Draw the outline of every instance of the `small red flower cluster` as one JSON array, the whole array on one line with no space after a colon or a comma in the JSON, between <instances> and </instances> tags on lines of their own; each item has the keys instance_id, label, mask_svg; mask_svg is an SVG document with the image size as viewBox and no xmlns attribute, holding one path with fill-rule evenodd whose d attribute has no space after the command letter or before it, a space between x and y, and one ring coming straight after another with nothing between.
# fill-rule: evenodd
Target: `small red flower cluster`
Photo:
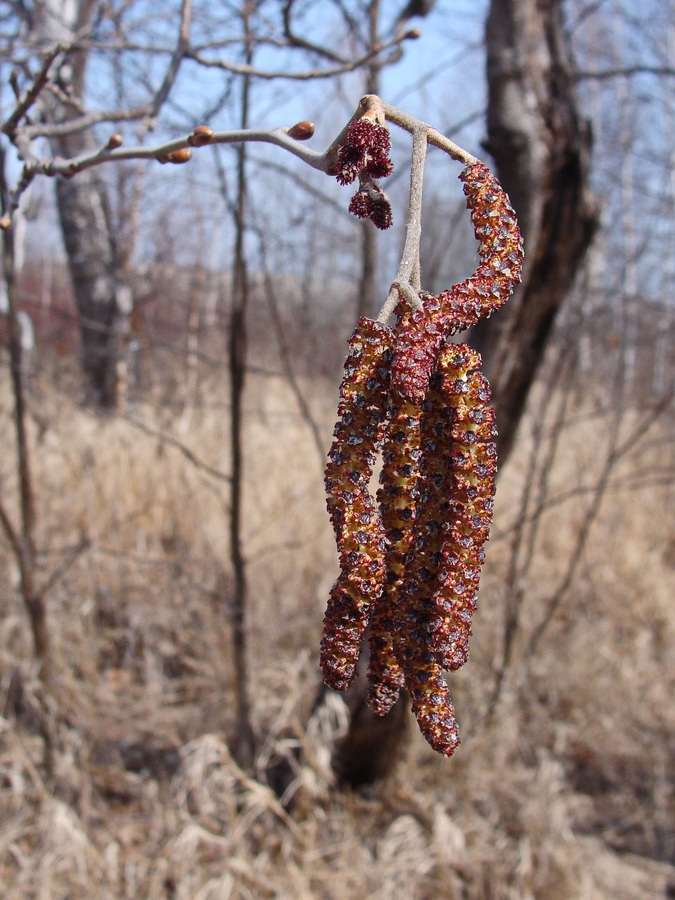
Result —
<instances>
[{"instance_id":1,"label":"small red flower cluster","mask_svg":"<svg viewBox=\"0 0 675 900\"><path fill-rule=\"evenodd\" d=\"M480 372L481 357L467 345L449 343L449 337L493 311L507 299L520 275L522 252L517 223L501 186L482 164L474 164L461 173L480 246L481 265L472 277L437 297L422 294L423 310L412 313L401 301L394 328L362 318L350 340L335 431L325 475L329 512L336 536L342 570L329 596L321 648L321 664L327 686L343 691L353 679L366 627L371 628L367 703L379 715L387 713L405 686L423 734L433 748L449 757L459 743L455 716L443 670L456 671L466 660L480 572L491 522L496 468L495 426L488 382ZM378 451L383 456L379 490L373 499L368 488Z\"/></svg>"},{"instance_id":2,"label":"small red flower cluster","mask_svg":"<svg viewBox=\"0 0 675 900\"><path fill-rule=\"evenodd\" d=\"M381 230L387 230L393 223L393 217L390 203L383 193L371 187L359 190L351 199L348 209L350 213L361 219L369 219Z\"/></svg>"},{"instance_id":3,"label":"small red flower cluster","mask_svg":"<svg viewBox=\"0 0 675 900\"><path fill-rule=\"evenodd\" d=\"M367 174L371 179L385 178L393 172L393 165L389 155L391 144L388 128L366 117L353 120L347 130L347 141L338 151L338 169L336 176L339 183L345 185L353 183L360 174Z\"/></svg>"},{"instance_id":4,"label":"small red flower cluster","mask_svg":"<svg viewBox=\"0 0 675 900\"><path fill-rule=\"evenodd\" d=\"M338 150L336 178L340 184L347 185L359 178L360 188L350 201L349 211L358 218L369 219L382 231L392 226L391 206L386 196L376 183L375 179L387 177L393 170L393 164L389 156L390 146L390 137L388 129L369 118L364 117L355 120L350 124L347 133L347 142Z\"/></svg>"}]
</instances>

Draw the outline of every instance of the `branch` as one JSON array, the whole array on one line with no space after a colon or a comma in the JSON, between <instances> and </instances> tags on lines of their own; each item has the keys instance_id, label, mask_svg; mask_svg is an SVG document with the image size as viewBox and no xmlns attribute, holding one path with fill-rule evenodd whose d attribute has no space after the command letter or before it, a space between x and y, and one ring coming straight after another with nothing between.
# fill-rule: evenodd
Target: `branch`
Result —
<instances>
[{"instance_id":1,"label":"branch","mask_svg":"<svg viewBox=\"0 0 675 900\"><path fill-rule=\"evenodd\" d=\"M151 428L138 420L128 416L122 416L121 420L126 422L133 427L147 435L156 438L162 442L177 449L195 468L205 472L218 480L227 482L231 482L231 476L219 470L205 462L198 457L184 444L175 438L169 435Z\"/></svg>"},{"instance_id":2,"label":"branch","mask_svg":"<svg viewBox=\"0 0 675 900\"><path fill-rule=\"evenodd\" d=\"M329 78L354 71L362 67L388 49L398 46L406 40L419 38L419 32L411 30L392 38L388 41L376 46L355 59L340 63L330 68L324 69L314 69L298 72L291 72L287 70L279 70L275 71L260 69L248 64L241 64L222 59L211 59L204 56L196 49L188 49L185 55L198 64L208 68L215 68L237 74L258 78L264 80L281 79L302 81ZM318 48L314 48L314 52L320 52Z\"/></svg>"},{"instance_id":3,"label":"branch","mask_svg":"<svg viewBox=\"0 0 675 900\"><path fill-rule=\"evenodd\" d=\"M266 130L250 129L216 132L205 126L198 126L189 134L157 145L123 147L121 135L113 134L106 144L95 150L68 159L32 156L26 149L22 154L25 162L19 184L9 195L0 228L8 228L12 214L19 204L21 196L32 179L38 175L71 177L89 168L110 162L151 159L164 163L185 163L192 157L192 149L212 144L230 144L248 142L271 143L286 150L313 168L332 175L339 151L346 141L349 123L366 115L379 120L383 123L387 120L413 135L414 156L419 158L419 166L415 177L420 189L426 144L431 144L466 165L475 164L477 159L431 126L372 95L366 95L361 99L353 116L323 154L308 148L302 143L313 135L314 126L302 121L294 126ZM96 116L116 115L122 118L131 118L133 110L114 114L93 113L88 116L63 125L40 126L40 134L53 136L62 129L81 129L100 120ZM190 3L184 0L184 28L187 28ZM25 139L18 136L12 139L19 148L24 149ZM37 136L37 130L22 129L21 133ZM405 275L404 282L408 282L414 273L412 268ZM176 50L176 59L178 64L180 52ZM413 194L411 202L418 203Z\"/></svg>"},{"instance_id":4,"label":"branch","mask_svg":"<svg viewBox=\"0 0 675 900\"><path fill-rule=\"evenodd\" d=\"M1 130L12 139L16 133L19 123L36 101L39 95L47 83L52 66L57 59L65 54L66 48L57 44L46 54L41 67L27 91L20 97L14 110L7 120L3 123Z\"/></svg>"},{"instance_id":5,"label":"branch","mask_svg":"<svg viewBox=\"0 0 675 900\"><path fill-rule=\"evenodd\" d=\"M21 557L21 544L20 539L1 500L0 503L0 524L10 545L15 558L19 561Z\"/></svg>"},{"instance_id":6,"label":"branch","mask_svg":"<svg viewBox=\"0 0 675 900\"><path fill-rule=\"evenodd\" d=\"M478 158L469 153L431 126L411 115L371 95L363 97L362 103L372 97L373 100L378 100L382 105L386 119L406 131L412 134L420 128L425 131L428 143L439 148L456 160L462 162L466 166L479 162Z\"/></svg>"},{"instance_id":7,"label":"branch","mask_svg":"<svg viewBox=\"0 0 675 900\"><path fill-rule=\"evenodd\" d=\"M156 116L167 99L178 73L181 64L186 54L189 45L190 31L192 16L192 0L183 0L181 10L181 16L177 43L162 84L158 90L151 104L152 116Z\"/></svg>"},{"instance_id":8,"label":"branch","mask_svg":"<svg viewBox=\"0 0 675 900\"><path fill-rule=\"evenodd\" d=\"M413 132L408 219L406 225L406 238L397 276L390 289L389 294L378 316L378 321L386 323L402 296L414 307L421 308L418 293L420 289L420 247L423 179L427 148L427 134L424 126L418 126Z\"/></svg>"},{"instance_id":9,"label":"branch","mask_svg":"<svg viewBox=\"0 0 675 900\"><path fill-rule=\"evenodd\" d=\"M328 49L297 36L293 31L291 20L291 13L294 0L285 0L283 11L284 35L292 46L301 48L323 57L341 65L346 64L344 58Z\"/></svg>"},{"instance_id":10,"label":"branch","mask_svg":"<svg viewBox=\"0 0 675 900\"><path fill-rule=\"evenodd\" d=\"M579 70L574 73L575 80L583 80L587 79L600 80L606 80L617 77L629 77L641 74L652 74L658 76L675 77L675 67L664 66L635 65L627 67L619 67L600 70Z\"/></svg>"},{"instance_id":11,"label":"branch","mask_svg":"<svg viewBox=\"0 0 675 900\"><path fill-rule=\"evenodd\" d=\"M83 131L103 122L135 121L140 119L155 118L166 101L175 82L180 66L188 53L192 10L192 0L183 0L178 35L164 78L154 96L148 103L125 110L101 110L84 113L78 117L55 123L42 123L24 126L21 130L22 141L29 142L39 137L56 138ZM64 48L57 46L50 54L30 90L30 106L34 102L42 89L53 85L48 85L47 79L51 63L60 53L64 53ZM7 122L13 122L13 134L17 129L18 123L27 110L27 106L22 110L19 105ZM73 104L73 98L63 95L62 102ZM75 43L68 49L80 49L80 43ZM3 130L9 134L7 127L3 125Z\"/></svg>"}]
</instances>

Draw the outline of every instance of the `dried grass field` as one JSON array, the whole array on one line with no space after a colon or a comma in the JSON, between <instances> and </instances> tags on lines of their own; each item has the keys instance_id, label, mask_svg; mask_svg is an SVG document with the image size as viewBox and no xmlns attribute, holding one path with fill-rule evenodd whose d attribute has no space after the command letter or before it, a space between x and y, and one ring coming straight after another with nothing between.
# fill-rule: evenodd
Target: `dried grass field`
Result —
<instances>
[{"instance_id":1,"label":"dried grass field","mask_svg":"<svg viewBox=\"0 0 675 900\"><path fill-rule=\"evenodd\" d=\"M331 783L326 735L345 726L340 702L319 720L310 717L318 685L318 645L323 607L337 564L324 504L321 456L285 379L252 374L246 396L244 537L250 580L249 651L254 716L261 746L255 777L238 768L227 744L233 729L233 684L228 617L228 406L222 383L201 379L198 403L167 405L140 398L124 417L102 417L75 402L59 380L40 374L31 397L30 439L34 452L41 578L47 583L51 636L60 660L50 695L35 677L29 625L17 589L17 568L3 538L0 574L0 895L8 900L252 900L356 900L645 900L675 896L675 709L673 705L675 546L673 482L658 475L672 467L673 411L655 417L635 403L619 414L585 389L570 397L539 387L513 456L500 475L496 513L468 665L450 679L464 743L449 762L431 751L413 727L406 757L387 781L361 793L338 789ZM6 507L15 516L17 491L7 367L1 374L0 417L4 446L0 476ZM334 415L337 380L319 377L300 381L327 447ZM269 761L285 753L298 760L287 804L263 782ZM515 616L514 640L498 703L488 715L501 653L505 610ZM44 733L53 735L47 778Z\"/></svg>"}]
</instances>

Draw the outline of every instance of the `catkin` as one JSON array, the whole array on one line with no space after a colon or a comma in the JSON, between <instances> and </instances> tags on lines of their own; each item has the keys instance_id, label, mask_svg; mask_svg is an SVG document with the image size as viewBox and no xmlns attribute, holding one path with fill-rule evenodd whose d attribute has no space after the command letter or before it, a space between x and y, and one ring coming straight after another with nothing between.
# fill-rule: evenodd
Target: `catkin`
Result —
<instances>
[{"instance_id":1,"label":"catkin","mask_svg":"<svg viewBox=\"0 0 675 900\"><path fill-rule=\"evenodd\" d=\"M386 541L385 568L385 580L382 593L378 600L371 624L367 703L379 716L387 713L394 704L404 683L404 677L395 653L394 643L400 612L398 608L401 582L412 535L412 524L415 516L420 450L420 407L401 399L398 404L392 406L388 425L382 448L382 467L380 475L380 486L377 494Z\"/></svg>"},{"instance_id":2,"label":"catkin","mask_svg":"<svg viewBox=\"0 0 675 900\"><path fill-rule=\"evenodd\" d=\"M465 168L461 174L479 248L480 264L472 276L436 296L424 293L420 295L423 309L403 313L409 320L395 348L392 369L392 387L415 402L421 402L426 393L430 377L442 348L451 337L489 316L506 302L521 277L523 252L519 228L508 197L497 179L483 163L476 163Z\"/></svg>"},{"instance_id":3,"label":"catkin","mask_svg":"<svg viewBox=\"0 0 675 900\"><path fill-rule=\"evenodd\" d=\"M362 317L349 343L350 350L346 361L334 438L325 472L328 511L335 532L341 571L331 591L325 616L320 659L326 685L336 690L344 690L353 678L363 636L369 620L373 603L382 589L384 577L384 531L377 505L368 488L377 449L385 429L391 353L391 331L383 325Z\"/></svg>"}]
</instances>

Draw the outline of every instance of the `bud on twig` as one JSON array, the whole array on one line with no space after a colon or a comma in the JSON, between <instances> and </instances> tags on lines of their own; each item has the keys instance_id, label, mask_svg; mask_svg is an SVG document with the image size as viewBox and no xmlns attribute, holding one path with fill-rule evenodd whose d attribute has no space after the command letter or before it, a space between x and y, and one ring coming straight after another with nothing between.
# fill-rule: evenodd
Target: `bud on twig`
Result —
<instances>
[{"instance_id":1,"label":"bud on twig","mask_svg":"<svg viewBox=\"0 0 675 900\"><path fill-rule=\"evenodd\" d=\"M169 153L168 157L168 161L175 164L180 164L188 162L192 157L192 151L188 148L182 148Z\"/></svg>"},{"instance_id":2,"label":"bud on twig","mask_svg":"<svg viewBox=\"0 0 675 900\"><path fill-rule=\"evenodd\" d=\"M109 138L106 145L106 149L115 149L120 147L123 143L123 136L118 133L113 133Z\"/></svg>"},{"instance_id":3,"label":"bud on twig","mask_svg":"<svg viewBox=\"0 0 675 900\"><path fill-rule=\"evenodd\" d=\"M315 129L315 125L308 121L303 120L295 124L295 125L288 129L288 135L292 138L300 141L307 140L313 136Z\"/></svg>"},{"instance_id":4,"label":"bud on twig","mask_svg":"<svg viewBox=\"0 0 675 900\"><path fill-rule=\"evenodd\" d=\"M204 125L200 125L195 127L192 133L188 138L188 142L191 146L198 147L211 143L213 135L213 130L208 126Z\"/></svg>"}]
</instances>

